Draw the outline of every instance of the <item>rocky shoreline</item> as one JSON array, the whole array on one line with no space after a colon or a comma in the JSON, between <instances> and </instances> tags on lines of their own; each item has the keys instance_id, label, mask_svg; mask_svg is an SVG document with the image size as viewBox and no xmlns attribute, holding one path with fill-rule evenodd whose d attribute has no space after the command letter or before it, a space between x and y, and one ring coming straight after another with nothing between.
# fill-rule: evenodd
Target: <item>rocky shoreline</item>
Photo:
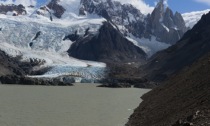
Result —
<instances>
[{"instance_id":1,"label":"rocky shoreline","mask_svg":"<svg viewBox=\"0 0 210 126\"><path fill-rule=\"evenodd\" d=\"M128 88L132 87L139 88L146 88L150 89L156 87L158 84L154 82L151 82L144 78L108 78L104 79L100 82L103 84L98 87L103 87L118 88Z\"/></svg>"},{"instance_id":2,"label":"rocky shoreline","mask_svg":"<svg viewBox=\"0 0 210 126\"><path fill-rule=\"evenodd\" d=\"M73 86L74 81L70 82L66 82L62 80L61 80L58 78L51 79L47 78L33 78L21 76L12 75L8 75L6 76L1 76L0 79L0 83L3 84L13 84L28 85L37 85L52 86Z\"/></svg>"}]
</instances>

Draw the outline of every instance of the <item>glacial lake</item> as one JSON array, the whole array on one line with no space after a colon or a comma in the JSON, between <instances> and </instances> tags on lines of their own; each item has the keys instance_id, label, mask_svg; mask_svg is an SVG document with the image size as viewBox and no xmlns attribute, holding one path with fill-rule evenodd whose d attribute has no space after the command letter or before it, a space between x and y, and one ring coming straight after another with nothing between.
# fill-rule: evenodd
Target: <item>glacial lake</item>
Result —
<instances>
[{"instance_id":1,"label":"glacial lake","mask_svg":"<svg viewBox=\"0 0 210 126\"><path fill-rule=\"evenodd\" d=\"M124 89L102 88L96 87L96 84L75 84L75 86L64 87L46 86L32 86L10 85L0 85L0 126L123 126L127 122L129 117L133 112L134 109L138 106L141 101L140 96L149 91L150 90L133 88Z\"/></svg>"}]
</instances>

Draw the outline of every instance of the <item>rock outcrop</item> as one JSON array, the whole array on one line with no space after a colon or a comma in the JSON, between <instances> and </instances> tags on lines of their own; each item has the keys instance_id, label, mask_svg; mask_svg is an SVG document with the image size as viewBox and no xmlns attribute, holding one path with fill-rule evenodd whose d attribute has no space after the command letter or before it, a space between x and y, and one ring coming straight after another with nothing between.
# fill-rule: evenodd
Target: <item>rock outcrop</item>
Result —
<instances>
[{"instance_id":1,"label":"rock outcrop","mask_svg":"<svg viewBox=\"0 0 210 126\"><path fill-rule=\"evenodd\" d=\"M26 15L27 13L24 6L21 4L17 5L11 4L8 5L0 4L0 14L9 14L9 13L14 16L22 15Z\"/></svg>"},{"instance_id":2,"label":"rock outcrop","mask_svg":"<svg viewBox=\"0 0 210 126\"><path fill-rule=\"evenodd\" d=\"M24 75L25 73L23 69L19 66L18 58L12 58L7 55L2 51L0 51L0 76L9 75Z\"/></svg>"},{"instance_id":3,"label":"rock outcrop","mask_svg":"<svg viewBox=\"0 0 210 126\"><path fill-rule=\"evenodd\" d=\"M64 7L59 4L59 0L51 0L48 4L41 7L36 11L37 14L42 15L44 16L49 15L50 20L53 21L53 17L52 17L53 15L58 18L61 18L64 13L66 10Z\"/></svg>"},{"instance_id":4,"label":"rock outcrop","mask_svg":"<svg viewBox=\"0 0 210 126\"><path fill-rule=\"evenodd\" d=\"M74 82L75 81L65 81L60 79L62 78L32 78L23 76L11 75L7 75L5 76L0 76L0 80L1 84L13 84L28 85L37 85L52 86L72 86Z\"/></svg>"},{"instance_id":5,"label":"rock outcrop","mask_svg":"<svg viewBox=\"0 0 210 126\"><path fill-rule=\"evenodd\" d=\"M150 27L155 31L152 31L152 34L156 36L159 41L168 43L173 44L179 40L187 30L185 23L180 13L176 12L174 15L172 11L169 7L165 7L163 0L160 0L160 1L155 8L151 14L151 15L148 16L148 20L150 24L149 23Z\"/></svg>"},{"instance_id":6,"label":"rock outcrop","mask_svg":"<svg viewBox=\"0 0 210 126\"><path fill-rule=\"evenodd\" d=\"M146 78L153 81L162 81L187 66L189 66L194 62L207 53L210 52L210 22L210 13L209 13L205 15L204 15L198 23L189 31L185 34L181 40L174 45L163 51L159 52L153 56L151 57L146 65L142 67L142 73L146 73Z\"/></svg>"},{"instance_id":7,"label":"rock outcrop","mask_svg":"<svg viewBox=\"0 0 210 126\"><path fill-rule=\"evenodd\" d=\"M58 3L59 0L52 0L50 1L52 2L48 3L47 8L51 9L53 11L53 15L57 17L57 18L61 18L61 17L64 13L65 12L65 8L64 8L60 5Z\"/></svg>"},{"instance_id":8,"label":"rock outcrop","mask_svg":"<svg viewBox=\"0 0 210 126\"><path fill-rule=\"evenodd\" d=\"M81 4L80 13L82 15L87 14L85 13L97 14L103 17L109 21L111 21L115 24L126 27L125 28L120 30L126 35L130 35L127 33L130 33L139 38L146 38L150 39L154 35L158 41L173 44L179 40L187 30L185 23L180 13L176 12L177 13L173 14L172 10L164 5L163 0L160 0L160 1L157 5L152 13L146 16L139 11L141 10L139 10L133 6L128 4L122 4L119 2L112 0L103 0L105 1L97 0L81 0Z\"/></svg>"},{"instance_id":9,"label":"rock outcrop","mask_svg":"<svg viewBox=\"0 0 210 126\"><path fill-rule=\"evenodd\" d=\"M142 14L141 11L130 4L122 4L121 2L113 0L81 0L80 3L79 9L77 10L80 16L83 16L89 14L96 14L108 20L106 21L112 22L114 25L119 26L120 31L125 35L123 36L128 36L132 35L138 38L143 38L150 39L153 37L155 37L157 41L162 42L169 44L175 44L183 35L187 30L186 26L181 14L177 12L174 14L171 9L165 6L162 0L159 2L152 13L148 15ZM64 14L64 13L68 13L59 0L51 0L48 4L40 8L36 13L43 15L48 15L52 22L52 15L60 19Z\"/></svg>"},{"instance_id":10,"label":"rock outcrop","mask_svg":"<svg viewBox=\"0 0 210 126\"><path fill-rule=\"evenodd\" d=\"M104 22L103 26L99 29L99 33L96 35L90 34L79 39L75 42L72 45L68 51L69 55L73 57L85 60L99 61L108 62L130 62L134 61L141 62L145 61L146 57L146 55L143 50L136 46L131 42L125 38L122 34L109 23L108 22Z\"/></svg>"}]
</instances>

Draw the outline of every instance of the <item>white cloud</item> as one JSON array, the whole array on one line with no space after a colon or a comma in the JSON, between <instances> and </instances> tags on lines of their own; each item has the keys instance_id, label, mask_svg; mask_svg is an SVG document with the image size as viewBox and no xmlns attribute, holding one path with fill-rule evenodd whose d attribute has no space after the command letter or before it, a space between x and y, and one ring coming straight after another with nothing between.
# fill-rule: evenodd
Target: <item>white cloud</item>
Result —
<instances>
[{"instance_id":1,"label":"white cloud","mask_svg":"<svg viewBox=\"0 0 210 126\"><path fill-rule=\"evenodd\" d=\"M168 7L168 0L164 0L164 5Z\"/></svg>"},{"instance_id":2,"label":"white cloud","mask_svg":"<svg viewBox=\"0 0 210 126\"><path fill-rule=\"evenodd\" d=\"M115 0L113 1L118 1L122 3L123 4L130 4L134 6L142 12L142 13L147 14L152 12L154 8L155 7L152 7L147 4L142 0Z\"/></svg>"},{"instance_id":3,"label":"white cloud","mask_svg":"<svg viewBox=\"0 0 210 126\"><path fill-rule=\"evenodd\" d=\"M14 3L13 0L9 0L3 1L5 0L0 0L0 3L5 4L10 4Z\"/></svg>"},{"instance_id":4,"label":"white cloud","mask_svg":"<svg viewBox=\"0 0 210 126\"><path fill-rule=\"evenodd\" d=\"M152 12L154 8L155 7L150 6L143 1L145 0L112 0L114 1L118 1L122 3L123 4L130 4L134 6L138 9L144 14L147 14ZM11 0L0 0L0 3L9 4L13 4L11 3L16 4L22 4L26 6L31 5L36 5L37 3L36 1L38 0L13 0L15 1ZM61 0L64 1L70 1L71 3L71 0ZM74 0L77 1L81 1L79 0Z\"/></svg>"},{"instance_id":5,"label":"white cloud","mask_svg":"<svg viewBox=\"0 0 210 126\"><path fill-rule=\"evenodd\" d=\"M0 3L7 4L14 4L18 5L21 4L25 6L34 5L36 5L36 0L13 0L15 1L11 0L0 0Z\"/></svg>"},{"instance_id":6,"label":"white cloud","mask_svg":"<svg viewBox=\"0 0 210 126\"><path fill-rule=\"evenodd\" d=\"M36 5L36 0L16 0L15 3L18 4L22 4L27 6L32 5Z\"/></svg>"},{"instance_id":7,"label":"white cloud","mask_svg":"<svg viewBox=\"0 0 210 126\"><path fill-rule=\"evenodd\" d=\"M164 0L164 2L163 2L166 7L170 6L168 4L168 0ZM154 3L155 6L158 4L159 0L156 0Z\"/></svg>"},{"instance_id":8,"label":"white cloud","mask_svg":"<svg viewBox=\"0 0 210 126\"><path fill-rule=\"evenodd\" d=\"M206 4L210 6L210 0L193 0L197 2Z\"/></svg>"}]
</instances>

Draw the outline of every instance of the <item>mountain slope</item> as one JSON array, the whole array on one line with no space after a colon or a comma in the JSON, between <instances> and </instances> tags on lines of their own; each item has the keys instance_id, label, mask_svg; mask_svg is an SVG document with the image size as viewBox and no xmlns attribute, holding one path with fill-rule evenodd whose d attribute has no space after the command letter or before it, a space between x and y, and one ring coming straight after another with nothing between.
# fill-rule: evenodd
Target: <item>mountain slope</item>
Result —
<instances>
[{"instance_id":1,"label":"mountain slope","mask_svg":"<svg viewBox=\"0 0 210 126\"><path fill-rule=\"evenodd\" d=\"M78 58L99 61L113 62L117 61L122 63L136 61L143 63L146 58L151 56L152 54L173 44L182 34L185 28L182 17L178 12L174 14L170 9L165 7L162 0L161 0L151 16L142 14L140 10L134 6L129 4L123 4L122 2L111 0L49 0L46 4L38 8L31 6L26 6L20 9L27 11L24 13L20 12L17 16L12 16L16 6L10 5L3 5L6 6L12 6L14 9L6 8L6 13L0 10L1 15L0 18L0 49L14 57L18 56L22 57L21 61L29 63L34 62L39 64L33 67L32 71L36 71L41 69L52 68L41 76L44 77L52 77L64 75L71 75L86 78L93 78L97 79L105 76L106 65L103 63L86 61L73 58L68 55L67 50L73 56ZM80 36L78 41L66 39L77 32L76 37ZM113 25L104 28L103 23L106 20ZM164 32L168 37L161 36L158 31ZM102 47L105 43L105 40L107 40L104 50ZM95 47L98 45L102 51ZM116 40L113 36L117 36ZM111 47L111 51L107 50ZM87 31L88 35L85 35Z\"/></svg>"},{"instance_id":2,"label":"mountain slope","mask_svg":"<svg viewBox=\"0 0 210 126\"><path fill-rule=\"evenodd\" d=\"M151 67L150 72L148 76L151 80L161 80L161 86L155 88L151 91L142 97L143 101L130 117L129 121L125 126L188 126L192 125L201 126L208 126L210 123L210 83L209 85L210 79L210 36L210 13L202 16L201 20L194 26L192 30L188 31L184 36L178 43L171 47L158 53L152 57L150 61L146 66L147 70ZM167 79L164 81L162 80Z\"/></svg>"},{"instance_id":3,"label":"mountain slope","mask_svg":"<svg viewBox=\"0 0 210 126\"><path fill-rule=\"evenodd\" d=\"M125 38L124 38L122 34L113 27L110 23L106 22L104 22L103 26L99 29L99 33L96 35L88 35L83 38L80 39L73 43L71 47L68 51L69 55L76 58L87 60L100 61L113 63L114 62L144 62L146 59L146 55L144 51L135 45Z\"/></svg>"},{"instance_id":4,"label":"mountain slope","mask_svg":"<svg viewBox=\"0 0 210 126\"><path fill-rule=\"evenodd\" d=\"M154 89L150 92L146 94L142 97L143 101L140 105L134 112L134 114L130 117L129 121L126 126L186 126L190 125L203 126L201 125L208 126L210 123L210 83L209 85L210 79L210 73L209 75L210 67L210 54L206 54L197 61L187 68L183 70L176 75L167 80L163 85L159 87Z\"/></svg>"},{"instance_id":5,"label":"mountain slope","mask_svg":"<svg viewBox=\"0 0 210 126\"><path fill-rule=\"evenodd\" d=\"M174 15L170 8L166 8L166 7L161 0L158 5L154 11L152 15L146 15L142 14L140 10L133 5L117 0L85 0L77 1L73 0L69 2L66 0L59 1L57 0L51 0L49 4L47 4L36 11L39 17L41 15L46 17L53 22L59 20L57 19L64 20L77 20L85 17L96 16L102 17L116 25L123 35L131 41L137 46L143 49L147 54L149 56L160 50L164 49L173 44L181 37L182 37L183 33L187 30L185 26L184 21L180 13L176 12ZM162 32L165 34L158 34ZM154 27L153 24L157 24ZM157 18L152 18L155 16Z\"/></svg>"},{"instance_id":6,"label":"mountain slope","mask_svg":"<svg viewBox=\"0 0 210 126\"><path fill-rule=\"evenodd\" d=\"M165 50L159 52L150 58L150 59L146 65L142 67L143 71L147 74L146 76L149 80L156 81L161 81L165 79L169 76L177 72L183 68L190 65L195 61L210 51L210 23L210 13L204 15L198 23L189 31L185 34L181 40L174 45Z\"/></svg>"},{"instance_id":7,"label":"mountain slope","mask_svg":"<svg viewBox=\"0 0 210 126\"><path fill-rule=\"evenodd\" d=\"M10 16L2 17L11 19L17 21L37 22L42 24L51 25L49 24L57 25L68 26L78 22L77 24L82 23L89 21L92 25L91 28L96 23L97 26L101 21L102 17L106 19L116 25L123 35L146 52L148 56L150 56L155 53L155 52L166 48L178 40L183 34L187 30L184 24L183 26L184 21L179 13L172 14L174 13L170 9L165 7L162 0L159 3L153 12L151 16L142 14L140 10L133 5L116 0L83 0L79 1L73 0L50 0L49 2L39 8L36 8L32 6L23 7L26 12L26 15L19 15L22 19ZM13 13L16 7L13 7L13 10L7 9L6 12ZM167 35L158 34L160 31ZM6 4L1 6L7 6ZM153 25L155 21L155 27ZM6 10L2 10L3 12ZM167 11L163 10L166 9ZM136 1L133 2L136 3ZM1 8L0 11L1 14Z\"/></svg>"},{"instance_id":8,"label":"mountain slope","mask_svg":"<svg viewBox=\"0 0 210 126\"><path fill-rule=\"evenodd\" d=\"M165 43L173 44L180 39L184 33L188 29L186 29L184 21L180 13L176 12L174 15L171 9L165 6L163 0L160 0L159 2L151 14L147 15L142 14L138 9L131 5L127 4L121 4L120 2L112 0L85 0L81 1L81 5L82 5L80 9L81 14L85 14L88 13L93 14L97 14L114 23L120 27L122 33L127 34L129 37L129 33L139 38L145 38L150 40L152 36L155 36L157 41ZM159 33L163 33L164 34L159 34Z\"/></svg>"}]
</instances>

